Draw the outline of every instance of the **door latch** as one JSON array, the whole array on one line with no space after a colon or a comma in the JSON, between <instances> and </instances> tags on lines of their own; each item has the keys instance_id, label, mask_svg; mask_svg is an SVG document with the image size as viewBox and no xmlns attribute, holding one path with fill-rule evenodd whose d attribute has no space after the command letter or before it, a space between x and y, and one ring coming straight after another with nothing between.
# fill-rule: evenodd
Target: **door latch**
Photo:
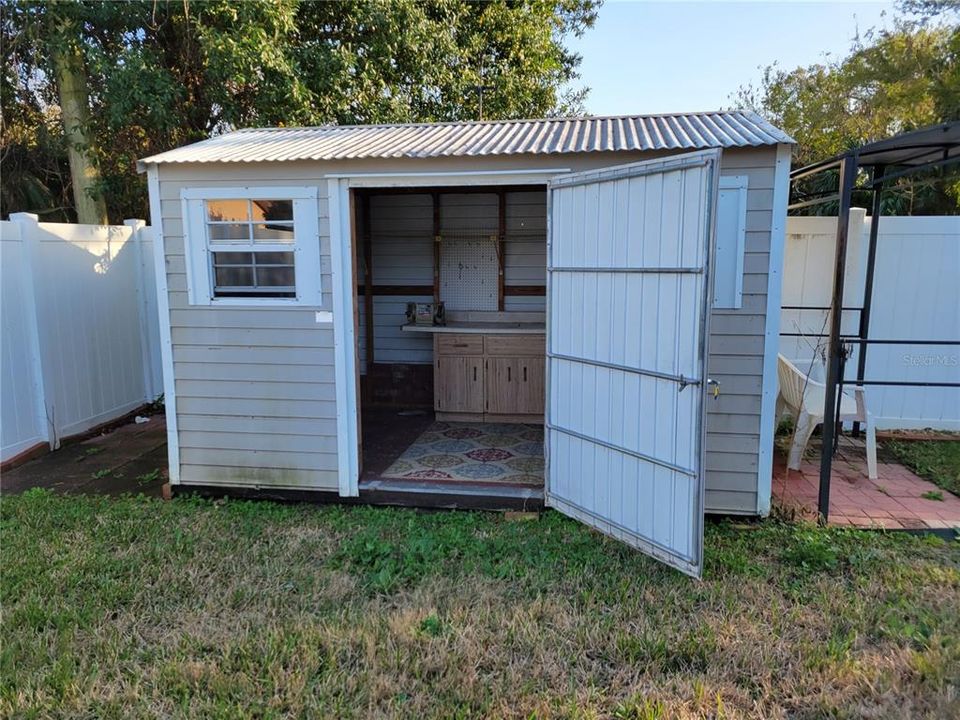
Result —
<instances>
[{"instance_id":1,"label":"door latch","mask_svg":"<svg viewBox=\"0 0 960 720\"><path fill-rule=\"evenodd\" d=\"M711 393L714 399L718 398L720 394L720 383L712 378L707 378L707 386L711 389Z\"/></svg>"}]
</instances>

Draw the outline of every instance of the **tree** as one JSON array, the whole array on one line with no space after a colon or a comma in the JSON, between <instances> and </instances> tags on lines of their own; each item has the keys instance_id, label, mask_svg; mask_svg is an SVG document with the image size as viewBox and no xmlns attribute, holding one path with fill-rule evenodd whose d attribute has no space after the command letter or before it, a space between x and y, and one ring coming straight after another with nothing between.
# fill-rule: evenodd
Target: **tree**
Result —
<instances>
[{"instance_id":1,"label":"tree","mask_svg":"<svg viewBox=\"0 0 960 720\"><path fill-rule=\"evenodd\" d=\"M854 39L849 55L841 59L786 71L774 65L766 68L759 88L742 87L736 96L739 105L753 108L790 134L798 143L794 157L794 166L803 166L844 152L866 143L944 121L960 119L960 26L957 22L957 3L953 0L909 0L901 6L904 11L921 13L918 17L899 17L891 30L871 30ZM896 191L887 195L885 211L940 214L960 212L960 185L956 171L933 171L897 182Z\"/></svg>"},{"instance_id":2,"label":"tree","mask_svg":"<svg viewBox=\"0 0 960 720\"><path fill-rule=\"evenodd\" d=\"M80 28L68 5L60 0L52 0L47 10L50 67L58 89L61 121L69 162L73 196L78 223L104 224L108 222L106 205L102 192L98 163L92 152L93 148L85 62L82 50Z\"/></svg>"},{"instance_id":3,"label":"tree","mask_svg":"<svg viewBox=\"0 0 960 720\"><path fill-rule=\"evenodd\" d=\"M135 159L238 127L457 120L487 119L580 113L584 92L569 90L581 58L566 48L564 39L584 33L594 22L599 0L537 0L479 3L466 0L356 0L336 3L301 0L137 0L125 3L67 2L63 8L44 2L0 0L4 71L0 89L4 172L3 211L49 209L71 203L59 185L69 147L84 146L101 179L93 184L104 197L112 220L146 213L143 179L135 175ZM56 11L68 12L78 32L72 68L85 70L89 119L68 127L88 129L87 137L51 147L50 142L69 125L61 85L70 79L57 72L59 43L49 17ZM16 171L35 191L29 193L6 187L8 161ZM41 196L48 208L36 207Z\"/></svg>"}]
</instances>

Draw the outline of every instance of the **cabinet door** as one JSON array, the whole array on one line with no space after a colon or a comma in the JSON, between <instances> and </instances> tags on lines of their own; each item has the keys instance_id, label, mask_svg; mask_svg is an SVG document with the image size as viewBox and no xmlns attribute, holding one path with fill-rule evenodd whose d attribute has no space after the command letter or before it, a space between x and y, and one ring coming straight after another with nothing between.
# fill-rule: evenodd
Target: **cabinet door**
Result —
<instances>
[{"instance_id":1,"label":"cabinet door","mask_svg":"<svg viewBox=\"0 0 960 720\"><path fill-rule=\"evenodd\" d=\"M545 409L545 361L543 357L524 357L518 359L518 374L520 382L518 396L518 413L527 414L543 414Z\"/></svg>"},{"instance_id":2,"label":"cabinet door","mask_svg":"<svg viewBox=\"0 0 960 720\"><path fill-rule=\"evenodd\" d=\"M489 357L486 362L486 411L491 414L518 414L519 374L519 360L515 358L499 357Z\"/></svg>"},{"instance_id":3,"label":"cabinet door","mask_svg":"<svg viewBox=\"0 0 960 720\"><path fill-rule=\"evenodd\" d=\"M539 415L544 412L544 359L532 357L509 358L503 357L488 357L487 362L486 391L487 412L491 414L532 414Z\"/></svg>"},{"instance_id":4,"label":"cabinet door","mask_svg":"<svg viewBox=\"0 0 960 720\"><path fill-rule=\"evenodd\" d=\"M442 412L482 413L484 409L484 382L483 361L481 357L458 356L443 356L435 359L435 410Z\"/></svg>"}]
</instances>

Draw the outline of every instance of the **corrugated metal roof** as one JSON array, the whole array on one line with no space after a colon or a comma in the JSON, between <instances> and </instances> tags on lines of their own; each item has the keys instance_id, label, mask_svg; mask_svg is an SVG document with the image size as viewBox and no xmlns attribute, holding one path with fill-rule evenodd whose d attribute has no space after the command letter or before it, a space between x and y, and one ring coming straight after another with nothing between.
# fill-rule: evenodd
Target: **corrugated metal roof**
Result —
<instances>
[{"instance_id":1,"label":"corrugated metal roof","mask_svg":"<svg viewBox=\"0 0 960 720\"><path fill-rule=\"evenodd\" d=\"M517 154L549 154L657 150L687 150L760 146L794 142L789 136L753 112L726 111L685 114L412 124L253 129L240 130L146 158L141 163L240 162L377 158L428 158L458 156L472 157Z\"/></svg>"}]
</instances>

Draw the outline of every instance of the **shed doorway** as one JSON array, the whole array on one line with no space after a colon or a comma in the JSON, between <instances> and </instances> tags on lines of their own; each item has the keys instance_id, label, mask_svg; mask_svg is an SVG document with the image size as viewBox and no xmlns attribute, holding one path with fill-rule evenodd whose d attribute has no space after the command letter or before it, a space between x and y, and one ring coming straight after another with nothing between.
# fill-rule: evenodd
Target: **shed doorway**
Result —
<instances>
[{"instance_id":1,"label":"shed doorway","mask_svg":"<svg viewBox=\"0 0 960 720\"><path fill-rule=\"evenodd\" d=\"M498 353L529 354L533 337L541 337L544 354L544 503L695 577L701 574L703 549L706 388L711 382L706 375L712 287L710 267L715 245L720 150L707 150L668 158L549 177L544 207L546 299L543 327L514 316L493 334L486 323L506 311L459 309L460 298L452 294L459 316L439 311L444 267L462 279L469 270L470 298L486 301L492 293L488 256L472 250L450 264L444 259L439 189L432 195L433 244L433 303L413 304L399 332L429 332L433 342L434 421L490 423L492 414L485 382L495 375ZM374 232L368 197L350 193L349 182L332 193L350 228L348 286L341 281L335 307L357 309L348 332L341 326L339 338L357 333L348 357L338 364L338 377L359 375L367 359L360 337L373 338L372 366L377 359L376 264L372 243L357 239ZM427 487L394 485L384 477L359 483L364 440L358 424L339 436L341 464L355 462L358 493L373 502L378 495L442 494L434 477ZM445 349L452 362L460 405L444 405L440 386ZM347 397L343 415L362 414L363 399L374 391L356 382L356 395ZM504 256L496 235L498 301L503 298ZM514 423L530 422L534 407L502 420ZM483 487L471 492L488 500L496 491ZM517 364L510 363L506 377L517 381ZM501 229L505 213L501 203L497 218ZM331 226L337 229L339 220L331 213ZM407 242L404 258L414 255ZM523 379L531 382L529 365Z\"/></svg>"},{"instance_id":2,"label":"shed doorway","mask_svg":"<svg viewBox=\"0 0 960 720\"><path fill-rule=\"evenodd\" d=\"M542 505L544 482L543 426L545 341L546 189L543 185L478 185L451 187L353 189L352 220L356 264L357 352L361 458L359 485L360 494L378 492L410 503L449 506L536 509Z\"/></svg>"}]
</instances>

